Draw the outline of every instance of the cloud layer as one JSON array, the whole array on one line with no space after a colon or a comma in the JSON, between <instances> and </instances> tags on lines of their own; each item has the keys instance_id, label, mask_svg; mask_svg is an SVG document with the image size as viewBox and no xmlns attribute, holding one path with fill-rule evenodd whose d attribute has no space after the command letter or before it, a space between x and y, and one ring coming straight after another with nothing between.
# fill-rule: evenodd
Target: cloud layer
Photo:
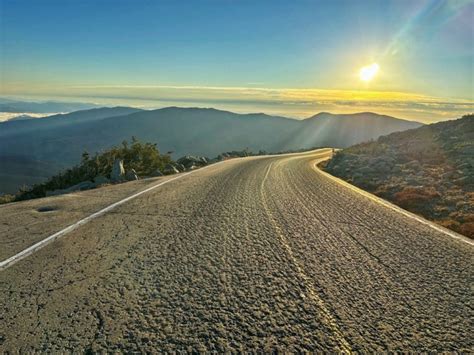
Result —
<instances>
[{"instance_id":1,"label":"cloud layer","mask_svg":"<svg viewBox=\"0 0 474 355\"><path fill-rule=\"evenodd\" d=\"M298 118L304 118L322 111L327 111L335 113L348 113L366 111L371 111L403 118L428 122L433 122L458 117L465 113L474 112L474 102L467 100L438 98L414 93L355 90L332 90L289 88L239 87L223 87L186 85L182 86L164 85L78 85L69 87L41 88L38 92L47 92L53 97L63 97L92 100L103 105L103 103L140 106L146 108L157 108L170 105L185 106L200 106L213 107L241 112L263 112ZM35 94L34 91L27 94Z\"/></svg>"}]
</instances>

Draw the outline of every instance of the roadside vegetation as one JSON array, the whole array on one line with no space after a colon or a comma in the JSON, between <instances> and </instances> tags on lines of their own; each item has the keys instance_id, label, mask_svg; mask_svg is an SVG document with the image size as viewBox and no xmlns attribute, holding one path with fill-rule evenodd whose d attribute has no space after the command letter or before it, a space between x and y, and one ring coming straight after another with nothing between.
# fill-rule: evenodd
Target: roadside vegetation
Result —
<instances>
[{"instance_id":1,"label":"roadside vegetation","mask_svg":"<svg viewBox=\"0 0 474 355\"><path fill-rule=\"evenodd\" d=\"M156 144L148 143L143 143L133 136L130 142L124 140L121 145L113 147L105 151L96 154L92 156L85 151L82 156L81 162L77 165L49 178L46 182L34 185L31 187L23 187L17 194L0 196L0 204L5 203L47 196L48 192L60 191L85 182L91 182L88 184L83 184L84 189L96 187L111 182L111 177L113 165L116 160L121 160L124 166L133 171L141 176L148 176L152 175L157 171L163 170L167 164L172 162L171 157L167 154L161 154L158 149Z\"/></svg>"},{"instance_id":2,"label":"roadside vegetation","mask_svg":"<svg viewBox=\"0 0 474 355\"><path fill-rule=\"evenodd\" d=\"M456 120L438 123L381 137L376 141L359 144L337 152L333 158L325 164L325 169L330 173L392 202L408 210L464 235L474 239L474 115L470 114Z\"/></svg>"}]
</instances>

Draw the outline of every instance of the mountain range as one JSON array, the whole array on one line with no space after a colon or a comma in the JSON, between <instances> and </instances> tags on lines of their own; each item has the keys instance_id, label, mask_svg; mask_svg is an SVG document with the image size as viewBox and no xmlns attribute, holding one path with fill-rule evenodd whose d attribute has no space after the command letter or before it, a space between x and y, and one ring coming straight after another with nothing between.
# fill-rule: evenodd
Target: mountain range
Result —
<instances>
[{"instance_id":1,"label":"mountain range","mask_svg":"<svg viewBox=\"0 0 474 355\"><path fill-rule=\"evenodd\" d=\"M157 143L162 152L171 152L175 158L187 154L201 155L213 157L224 151L248 149L255 152L262 150L270 152L304 149L319 146L345 147L397 131L401 131L422 126L419 122L408 121L373 113L341 114L320 113L307 119L299 120L259 113L253 114L239 114L215 109L170 107L156 110L143 110L125 107L102 108L80 111L33 120L16 120L0 123L0 192L14 192L22 185L38 182L38 174L32 172L40 170L42 176L52 175L63 169L78 163L84 150L93 153L117 144L134 136L143 141Z\"/></svg>"},{"instance_id":2,"label":"mountain range","mask_svg":"<svg viewBox=\"0 0 474 355\"><path fill-rule=\"evenodd\" d=\"M70 112L80 110L84 110L98 107L97 105L89 103L69 102L48 101L40 102L34 102L14 100L4 98L0 98L0 112L19 113L43 113L66 112Z\"/></svg>"}]
</instances>

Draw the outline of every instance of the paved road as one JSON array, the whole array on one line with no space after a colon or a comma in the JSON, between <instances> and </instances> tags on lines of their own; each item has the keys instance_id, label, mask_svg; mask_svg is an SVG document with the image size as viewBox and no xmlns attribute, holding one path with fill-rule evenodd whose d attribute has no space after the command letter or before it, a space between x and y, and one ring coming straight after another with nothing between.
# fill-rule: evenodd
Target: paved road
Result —
<instances>
[{"instance_id":1,"label":"paved road","mask_svg":"<svg viewBox=\"0 0 474 355\"><path fill-rule=\"evenodd\" d=\"M134 199L81 227L0 273L0 351L63 350L189 351L260 350L312 351L453 350L474 351L473 324L473 245L455 239L381 205L337 183L314 169L314 160L329 153L321 151L309 154L239 159L198 171ZM142 188L148 181L83 192L79 194L4 206L0 210L0 242L12 255L34 241L53 233L107 203L104 191L117 198L124 191ZM55 211L37 212L42 204L55 205ZM28 228L19 229L24 217ZM19 232L33 236L18 238Z\"/></svg>"}]
</instances>

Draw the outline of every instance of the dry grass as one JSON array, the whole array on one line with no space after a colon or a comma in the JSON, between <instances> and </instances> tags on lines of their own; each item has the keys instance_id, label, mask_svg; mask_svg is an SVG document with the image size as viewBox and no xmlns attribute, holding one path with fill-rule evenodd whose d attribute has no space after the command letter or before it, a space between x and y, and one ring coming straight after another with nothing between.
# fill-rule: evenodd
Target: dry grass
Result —
<instances>
[{"instance_id":1,"label":"dry grass","mask_svg":"<svg viewBox=\"0 0 474 355\"><path fill-rule=\"evenodd\" d=\"M394 194L394 202L397 204L406 208L417 208L422 207L429 203L432 203L434 199L440 198L441 195L432 187L427 188L421 187L414 187L408 186L401 191Z\"/></svg>"}]
</instances>

